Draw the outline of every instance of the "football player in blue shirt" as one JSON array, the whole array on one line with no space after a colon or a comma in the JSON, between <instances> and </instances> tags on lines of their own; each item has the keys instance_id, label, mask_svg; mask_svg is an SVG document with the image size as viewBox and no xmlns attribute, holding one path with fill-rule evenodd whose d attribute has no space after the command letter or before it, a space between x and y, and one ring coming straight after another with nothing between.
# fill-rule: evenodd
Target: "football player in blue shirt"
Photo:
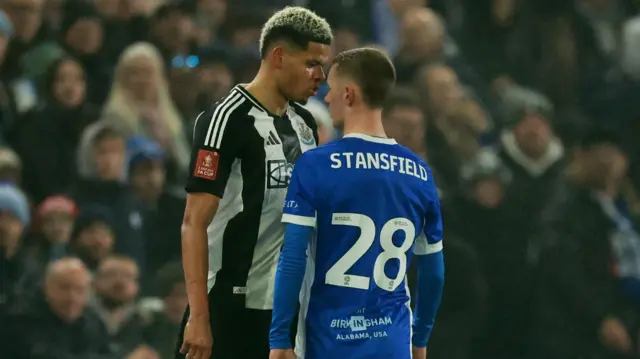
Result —
<instances>
[{"instance_id":1,"label":"football player in blue shirt","mask_svg":"<svg viewBox=\"0 0 640 359\"><path fill-rule=\"evenodd\" d=\"M395 70L387 56L377 49L360 48L339 53L334 60L328 78L329 92L326 97L335 126L344 130L344 138L305 153L296 161L284 206L285 239L276 276L273 313L270 335L271 359L411 359L426 359L426 346L440 301L444 280L444 266L442 250L442 224L437 191L429 167L421 158L385 135L381 118L383 104L395 81ZM417 256L418 272L417 304L412 317L405 277L413 253ZM300 305L298 329L294 354L290 340L290 329L299 300Z\"/></svg>"}]
</instances>

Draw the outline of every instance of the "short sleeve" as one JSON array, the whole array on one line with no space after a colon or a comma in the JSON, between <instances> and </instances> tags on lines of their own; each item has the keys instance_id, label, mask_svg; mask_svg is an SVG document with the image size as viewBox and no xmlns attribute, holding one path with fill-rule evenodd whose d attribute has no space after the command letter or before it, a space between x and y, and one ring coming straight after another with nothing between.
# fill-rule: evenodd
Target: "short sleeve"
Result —
<instances>
[{"instance_id":1,"label":"short sleeve","mask_svg":"<svg viewBox=\"0 0 640 359\"><path fill-rule=\"evenodd\" d=\"M234 91L221 101L211 110L201 113L195 121L189 171L189 177L185 188L188 193L208 193L222 198L230 174L233 163L238 156L242 140L241 125L245 121L233 112L242 102L242 95Z\"/></svg>"},{"instance_id":2,"label":"short sleeve","mask_svg":"<svg viewBox=\"0 0 640 359\"><path fill-rule=\"evenodd\" d=\"M283 210L282 222L312 227L316 226L316 209L314 196L317 177L313 172L313 167L310 163L310 157L303 155L296 162L291 178Z\"/></svg>"},{"instance_id":3,"label":"short sleeve","mask_svg":"<svg viewBox=\"0 0 640 359\"><path fill-rule=\"evenodd\" d=\"M414 254L419 255L426 255L442 251L443 247L442 243L443 233L443 228L441 211L440 206L437 189L432 180L429 181L428 196L427 202L425 206L426 212L425 210L424 228L416 240L414 248Z\"/></svg>"}]
</instances>

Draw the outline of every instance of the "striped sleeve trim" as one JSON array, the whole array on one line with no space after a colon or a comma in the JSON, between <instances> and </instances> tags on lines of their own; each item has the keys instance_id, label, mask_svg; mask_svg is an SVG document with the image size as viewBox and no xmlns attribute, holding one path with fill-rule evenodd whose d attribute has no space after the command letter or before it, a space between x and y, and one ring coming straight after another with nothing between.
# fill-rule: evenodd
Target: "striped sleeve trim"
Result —
<instances>
[{"instance_id":1,"label":"striped sleeve trim","mask_svg":"<svg viewBox=\"0 0 640 359\"><path fill-rule=\"evenodd\" d=\"M234 90L222 101L217 106L214 111L209 124L205 138L204 146L216 149L220 149L224 135L224 132L230 117L233 112L245 101L245 97L237 91Z\"/></svg>"},{"instance_id":2,"label":"striped sleeve trim","mask_svg":"<svg viewBox=\"0 0 640 359\"><path fill-rule=\"evenodd\" d=\"M423 241L416 241L414 248L414 254L417 255L427 255L439 252L443 250L443 245L442 241L437 242L432 244L427 243L426 239Z\"/></svg>"},{"instance_id":3,"label":"striped sleeve trim","mask_svg":"<svg viewBox=\"0 0 640 359\"><path fill-rule=\"evenodd\" d=\"M287 214L283 214L282 218L282 222L287 223L311 227L315 228L316 224L316 218L314 217L301 216L297 215Z\"/></svg>"}]
</instances>

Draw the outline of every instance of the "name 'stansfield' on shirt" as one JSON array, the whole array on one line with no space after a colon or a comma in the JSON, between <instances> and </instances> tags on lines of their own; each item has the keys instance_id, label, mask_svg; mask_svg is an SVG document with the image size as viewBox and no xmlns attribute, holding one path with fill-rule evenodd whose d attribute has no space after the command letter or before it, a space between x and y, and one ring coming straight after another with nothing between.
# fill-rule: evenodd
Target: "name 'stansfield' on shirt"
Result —
<instances>
[{"instance_id":1,"label":"name 'stansfield' on shirt","mask_svg":"<svg viewBox=\"0 0 640 359\"><path fill-rule=\"evenodd\" d=\"M343 152L341 153L334 153L330 154L331 163L331 168L340 168L345 167L349 169L365 169L386 170L412 176L427 181L428 177L426 168L411 159L383 153Z\"/></svg>"}]
</instances>

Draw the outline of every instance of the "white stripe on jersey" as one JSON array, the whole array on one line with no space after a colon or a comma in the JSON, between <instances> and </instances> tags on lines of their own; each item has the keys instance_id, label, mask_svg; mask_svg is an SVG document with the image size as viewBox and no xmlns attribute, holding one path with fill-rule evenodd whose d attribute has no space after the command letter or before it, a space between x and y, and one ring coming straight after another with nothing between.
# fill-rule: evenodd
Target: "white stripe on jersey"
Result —
<instances>
[{"instance_id":1,"label":"white stripe on jersey","mask_svg":"<svg viewBox=\"0 0 640 359\"><path fill-rule=\"evenodd\" d=\"M197 126L197 124L199 120L206 111L202 111L196 118L194 122L193 128L192 141L195 141L195 130Z\"/></svg>"},{"instance_id":2,"label":"white stripe on jersey","mask_svg":"<svg viewBox=\"0 0 640 359\"><path fill-rule=\"evenodd\" d=\"M217 134L218 129L223 116L224 109L237 101L242 97L237 91L233 91L220 103L219 103L212 115L205 139L204 145L212 147L213 143L213 139Z\"/></svg>"},{"instance_id":3,"label":"white stripe on jersey","mask_svg":"<svg viewBox=\"0 0 640 359\"><path fill-rule=\"evenodd\" d=\"M231 107L231 108L225 110L226 112L219 131L217 132L216 137L215 146L213 146L213 138L211 143L212 147L216 148L220 148L222 142L223 136L226 126L231 114L237 108L245 101L245 97L243 95L243 98L239 101L235 101L235 102Z\"/></svg>"}]
</instances>

